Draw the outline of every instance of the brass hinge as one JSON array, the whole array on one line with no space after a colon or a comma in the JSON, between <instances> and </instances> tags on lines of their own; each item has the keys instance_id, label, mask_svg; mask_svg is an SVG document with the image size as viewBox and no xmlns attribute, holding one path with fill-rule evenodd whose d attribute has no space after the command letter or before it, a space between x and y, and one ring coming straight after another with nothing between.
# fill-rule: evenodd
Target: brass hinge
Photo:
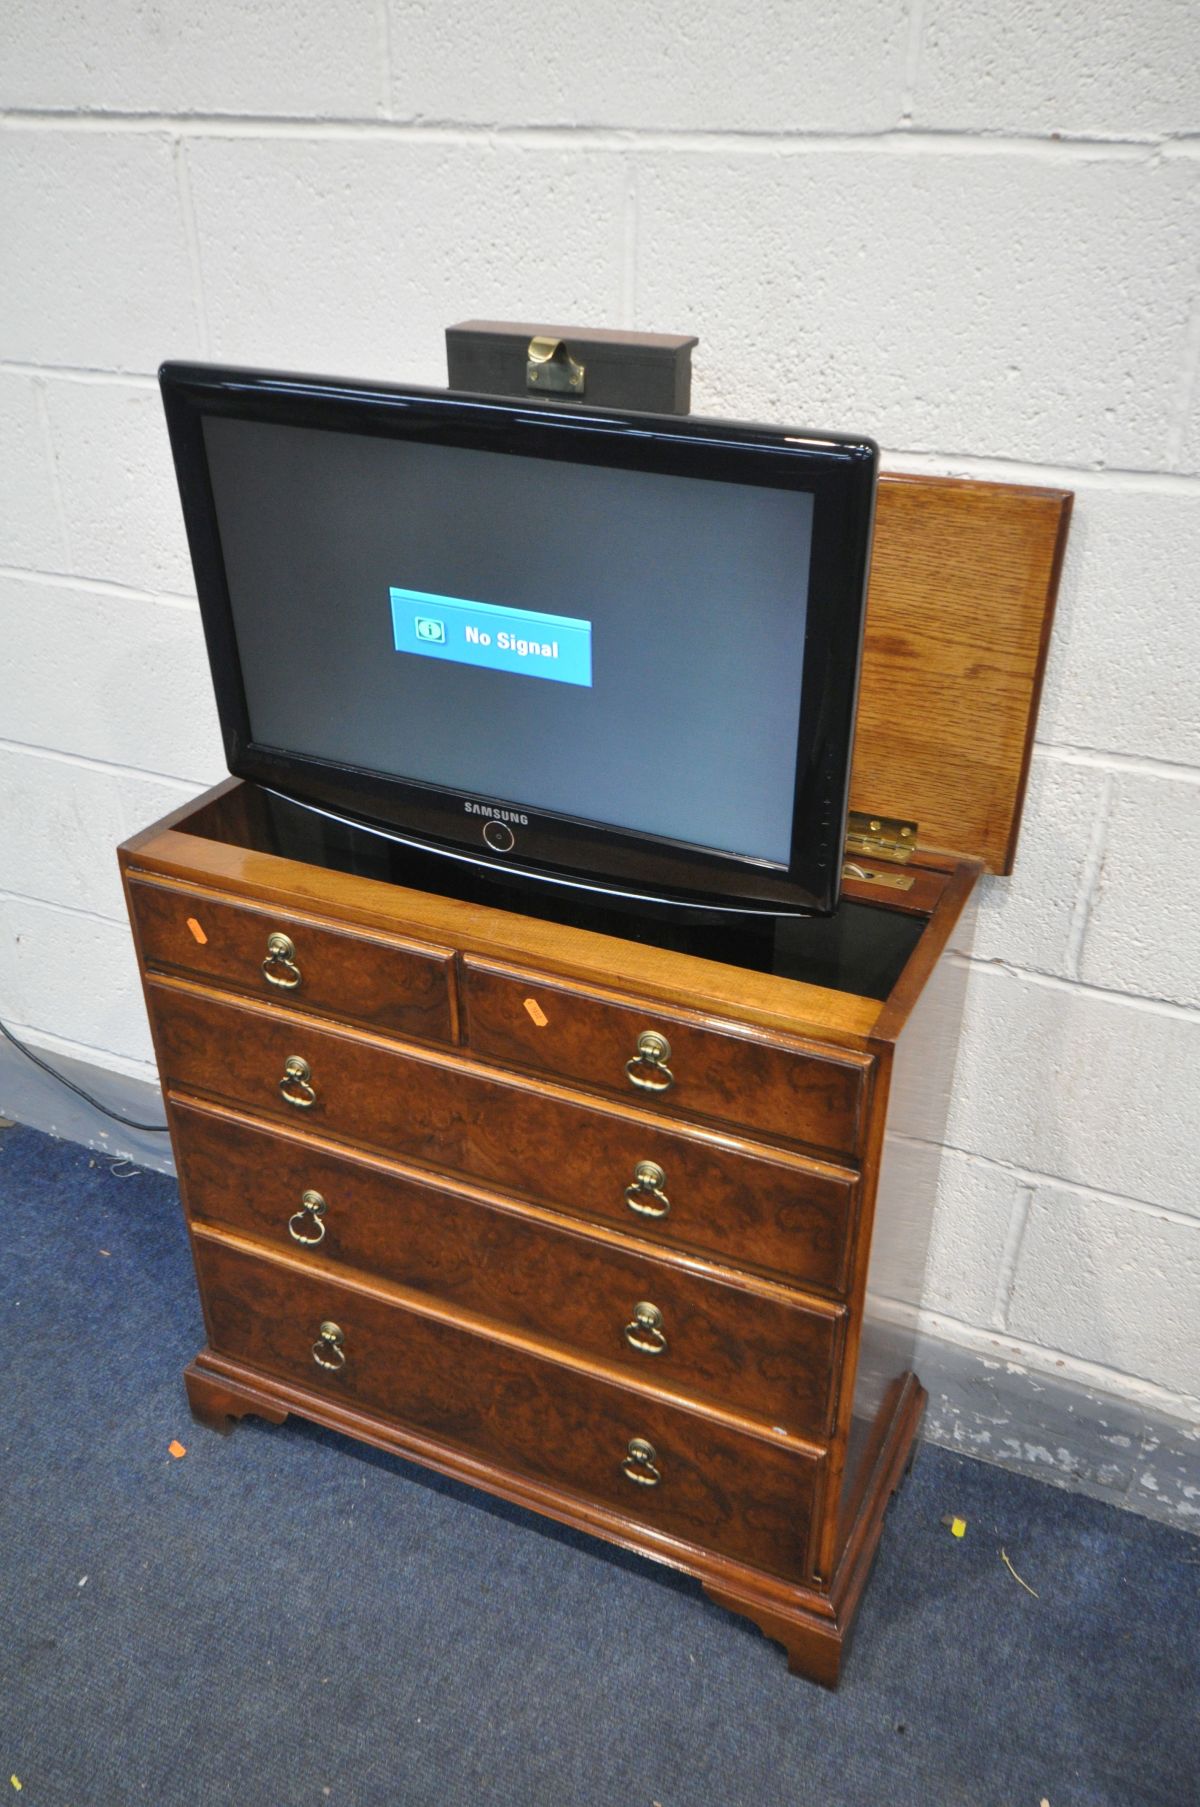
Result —
<instances>
[{"instance_id":1,"label":"brass hinge","mask_svg":"<svg viewBox=\"0 0 1200 1807\"><path fill-rule=\"evenodd\" d=\"M846 842L847 854L874 860L885 860L903 864L908 861L917 844L919 825L911 821L851 811L848 820Z\"/></svg>"}]
</instances>

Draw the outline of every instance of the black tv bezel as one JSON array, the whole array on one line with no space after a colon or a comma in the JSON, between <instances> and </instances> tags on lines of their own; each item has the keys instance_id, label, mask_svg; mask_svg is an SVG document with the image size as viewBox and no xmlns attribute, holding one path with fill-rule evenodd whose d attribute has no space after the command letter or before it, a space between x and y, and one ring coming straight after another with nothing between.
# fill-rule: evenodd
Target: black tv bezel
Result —
<instances>
[{"instance_id":1,"label":"black tv bezel","mask_svg":"<svg viewBox=\"0 0 1200 1807\"><path fill-rule=\"evenodd\" d=\"M878 457L874 442L861 438L706 419L599 410L572 412L481 395L213 365L167 362L159 376L229 771L314 807L365 824L426 849L538 882L555 882L672 904L736 911L829 913L839 892ZM209 415L537 457L802 491L815 497L789 862L779 865L541 809L531 800L486 797L256 743L252 736L202 424ZM489 811L512 816L513 848L500 852L481 839Z\"/></svg>"}]
</instances>

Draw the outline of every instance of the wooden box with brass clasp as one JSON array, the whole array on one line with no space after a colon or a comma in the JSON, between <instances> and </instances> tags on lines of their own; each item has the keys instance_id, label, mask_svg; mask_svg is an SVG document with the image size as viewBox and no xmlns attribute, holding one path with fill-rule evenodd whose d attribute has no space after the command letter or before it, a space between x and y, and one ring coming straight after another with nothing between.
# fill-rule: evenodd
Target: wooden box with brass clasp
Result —
<instances>
[{"instance_id":1,"label":"wooden box with brass clasp","mask_svg":"<svg viewBox=\"0 0 1200 1807\"><path fill-rule=\"evenodd\" d=\"M843 903L834 917L662 934L547 897L517 911L489 900L484 881L231 780L126 843L120 855L209 1337L185 1375L193 1412L205 1421L296 1413L691 1573L718 1604L756 1620L801 1673L832 1686L892 1494L910 1461L924 1397L913 1369L910 1297L933 1210L938 1142L951 1096L973 890L981 870L1011 871L1070 497L1059 491L891 477L880 484Z\"/></svg>"}]
</instances>

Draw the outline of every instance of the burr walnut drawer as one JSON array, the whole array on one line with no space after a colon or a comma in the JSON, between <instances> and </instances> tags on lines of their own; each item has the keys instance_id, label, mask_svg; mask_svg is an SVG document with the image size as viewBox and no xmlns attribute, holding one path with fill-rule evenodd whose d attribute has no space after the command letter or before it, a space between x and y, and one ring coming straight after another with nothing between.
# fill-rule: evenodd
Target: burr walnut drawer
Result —
<instances>
[{"instance_id":1,"label":"burr walnut drawer","mask_svg":"<svg viewBox=\"0 0 1200 1807\"><path fill-rule=\"evenodd\" d=\"M359 1023L380 1033L445 1043L455 1041L453 954L448 950L411 943L399 937L346 928L285 909L262 909L198 891L179 890L133 878L128 887L146 970L184 973L242 993L295 1004L300 1009Z\"/></svg>"},{"instance_id":2,"label":"burr walnut drawer","mask_svg":"<svg viewBox=\"0 0 1200 1807\"><path fill-rule=\"evenodd\" d=\"M191 1218L260 1237L295 1257L344 1264L626 1369L632 1379L745 1412L801 1436L823 1438L829 1429L835 1356L840 1347L844 1311L818 1301L800 1302L776 1289L751 1287L692 1262L666 1261L622 1246L618 1237L583 1232L480 1194L364 1159L358 1159L204 1108L176 1102L173 1114L182 1185Z\"/></svg>"},{"instance_id":3,"label":"burr walnut drawer","mask_svg":"<svg viewBox=\"0 0 1200 1807\"><path fill-rule=\"evenodd\" d=\"M575 1216L606 1221L672 1248L697 1250L822 1290L844 1290L848 1236L857 1187L856 1175L836 1167L750 1144L711 1130L664 1125L635 1110L586 1102L559 1088L508 1078L457 1057L389 1046L373 1038L334 1030L284 1011L217 999L182 983L157 980L146 986L162 1075L171 1092L199 1093L314 1133L454 1172Z\"/></svg>"},{"instance_id":4,"label":"burr walnut drawer","mask_svg":"<svg viewBox=\"0 0 1200 1807\"><path fill-rule=\"evenodd\" d=\"M329 1401L368 1410L477 1458L495 1470L514 1472L575 1494L641 1526L792 1578L808 1575L809 1528L821 1452L742 1429L442 1318L420 1314L365 1287L314 1275L202 1236L196 1239L196 1260L214 1350Z\"/></svg>"},{"instance_id":5,"label":"burr walnut drawer","mask_svg":"<svg viewBox=\"0 0 1200 1807\"><path fill-rule=\"evenodd\" d=\"M864 1142L872 1058L635 1001L578 984L545 979L477 958L463 961L468 1045L482 1058L591 1088L674 1115L710 1119L844 1156L859 1157Z\"/></svg>"}]
</instances>

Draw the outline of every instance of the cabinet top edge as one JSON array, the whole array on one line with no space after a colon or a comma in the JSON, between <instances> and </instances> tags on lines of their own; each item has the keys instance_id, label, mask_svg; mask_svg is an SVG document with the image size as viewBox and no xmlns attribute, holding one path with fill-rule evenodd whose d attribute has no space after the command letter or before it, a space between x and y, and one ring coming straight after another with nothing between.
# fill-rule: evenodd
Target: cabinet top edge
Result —
<instances>
[{"instance_id":1,"label":"cabinet top edge","mask_svg":"<svg viewBox=\"0 0 1200 1807\"><path fill-rule=\"evenodd\" d=\"M551 923L498 908L418 891L378 878L352 876L309 863L191 834L181 827L193 810L184 808L126 841L118 851L123 871L221 891L250 901L319 912L335 920L454 948L460 952L536 966L551 975L593 983L776 1030L816 1037L861 1050L868 1045L885 1006L881 1001L623 939L586 928Z\"/></svg>"},{"instance_id":2,"label":"cabinet top edge","mask_svg":"<svg viewBox=\"0 0 1200 1807\"><path fill-rule=\"evenodd\" d=\"M978 862L958 856L918 854L912 863L944 881L911 955L888 996L881 999L632 940L587 927L563 924L493 905L416 889L379 877L362 876L224 838L207 813L216 803L237 805L241 781L229 777L126 840L118 850L122 871L284 910L307 911L341 923L541 971L756 1026L878 1054L882 1045L896 1042L981 870ZM852 892L862 900L865 888L856 884Z\"/></svg>"}]
</instances>

